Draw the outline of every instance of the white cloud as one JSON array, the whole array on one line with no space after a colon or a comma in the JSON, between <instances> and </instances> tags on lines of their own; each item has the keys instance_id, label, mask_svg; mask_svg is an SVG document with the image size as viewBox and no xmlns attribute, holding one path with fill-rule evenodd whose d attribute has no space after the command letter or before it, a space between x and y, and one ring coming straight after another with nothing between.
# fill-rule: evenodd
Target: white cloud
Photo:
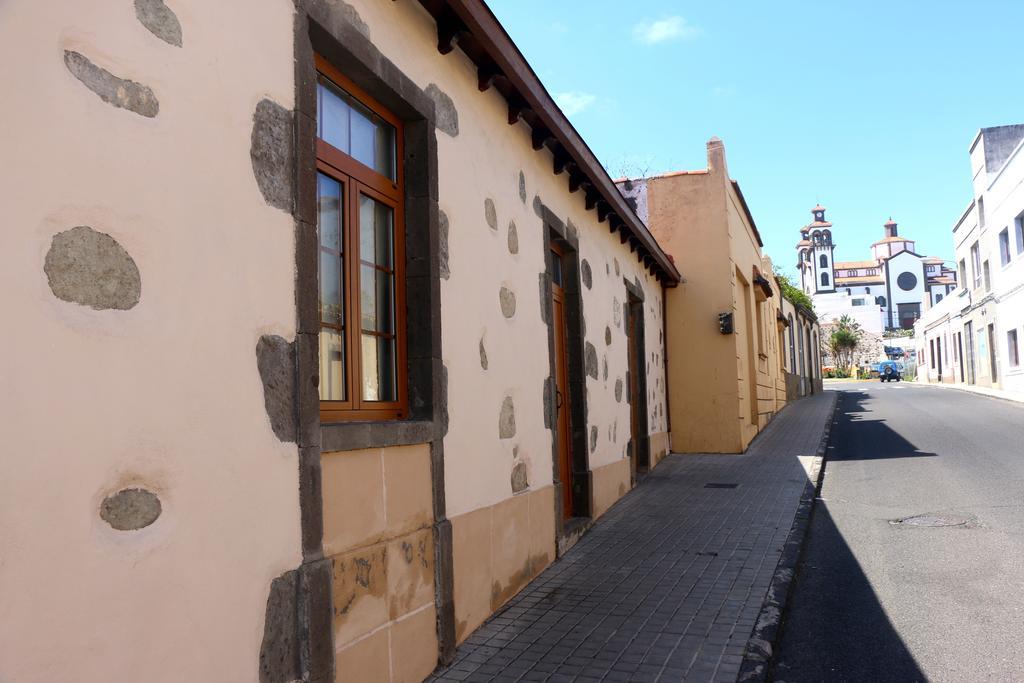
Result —
<instances>
[{"instance_id":1,"label":"white cloud","mask_svg":"<svg viewBox=\"0 0 1024 683\"><path fill-rule=\"evenodd\" d=\"M554 94L555 101L568 118L585 110L595 103L597 99L595 95L588 93L576 91L569 91L565 92Z\"/></svg>"},{"instance_id":2,"label":"white cloud","mask_svg":"<svg viewBox=\"0 0 1024 683\"><path fill-rule=\"evenodd\" d=\"M643 21L633 26L633 34L635 39L644 44L655 44L671 40L691 38L698 32L697 28L688 24L682 16L672 16L654 21Z\"/></svg>"}]
</instances>

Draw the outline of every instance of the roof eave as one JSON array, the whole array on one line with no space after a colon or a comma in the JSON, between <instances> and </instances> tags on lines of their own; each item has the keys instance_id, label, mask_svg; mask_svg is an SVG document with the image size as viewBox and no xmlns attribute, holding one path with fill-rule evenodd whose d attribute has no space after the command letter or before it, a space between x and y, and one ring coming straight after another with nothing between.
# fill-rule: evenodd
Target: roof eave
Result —
<instances>
[{"instance_id":1,"label":"roof eave","mask_svg":"<svg viewBox=\"0 0 1024 683\"><path fill-rule=\"evenodd\" d=\"M604 168L549 94L524 57L485 3L478 0L418 0L437 22L438 51L446 55L457 46L478 68L478 86L481 92L493 87L508 101L508 124L513 125L523 120L531 127L533 148L539 152L547 148L554 157L553 172L557 175L567 171L570 192L584 190L587 210L596 210L598 222L608 221L610 232L620 234L621 243L629 245L645 268L655 273L665 286L674 286L682 282L682 275L620 193Z\"/></svg>"}]
</instances>

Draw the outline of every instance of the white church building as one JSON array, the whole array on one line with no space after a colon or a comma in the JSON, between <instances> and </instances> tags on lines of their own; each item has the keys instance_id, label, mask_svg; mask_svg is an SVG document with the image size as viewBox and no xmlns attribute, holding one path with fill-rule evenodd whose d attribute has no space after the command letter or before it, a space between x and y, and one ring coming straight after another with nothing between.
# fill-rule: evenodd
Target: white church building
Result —
<instances>
[{"instance_id":1,"label":"white church building","mask_svg":"<svg viewBox=\"0 0 1024 683\"><path fill-rule=\"evenodd\" d=\"M803 290L811 296L819 319L823 323L848 315L859 323L864 330L880 335L889 328L912 329L922 312L940 301L956 287L956 272L944 265L942 258L922 256L915 251L915 241L899 235L897 225L891 218L884 225L884 237L870 246L872 258L860 261L834 261L833 224L826 220L824 207L817 205L811 210L813 221L800 229L801 239L796 246L799 256L798 267Z\"/></svg>"}]
</instances>

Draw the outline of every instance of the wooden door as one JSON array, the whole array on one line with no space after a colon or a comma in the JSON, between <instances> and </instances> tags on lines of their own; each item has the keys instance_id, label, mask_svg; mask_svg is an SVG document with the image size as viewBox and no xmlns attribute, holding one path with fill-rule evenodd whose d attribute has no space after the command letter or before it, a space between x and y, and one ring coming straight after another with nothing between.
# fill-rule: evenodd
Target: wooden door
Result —
<instances>
[{"instance_id":1,"label":"wooden door","mask_svg":"<svg viewBox=\"0 0 1024 683\"><path fill-rule=\"evenodd\" d=\"M556 407L557 413L555 437L557 441L558 469L562 489L563 517L567 519L573 516L573 494L570 437L570 413L568 380L567 329L565 311L565 293L563 287L553 283L552 290L553 331L555 363Z\"/></svg>"}]
</instances>

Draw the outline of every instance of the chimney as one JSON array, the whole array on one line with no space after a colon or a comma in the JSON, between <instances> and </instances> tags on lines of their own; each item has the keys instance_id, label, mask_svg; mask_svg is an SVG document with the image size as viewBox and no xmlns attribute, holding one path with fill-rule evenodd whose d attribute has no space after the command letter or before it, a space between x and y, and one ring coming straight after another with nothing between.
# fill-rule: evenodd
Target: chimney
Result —
<instances>
[{"instance_id":1,"label":"chimney","mask_svg":"<svg viewBox=\"0 0 1024 683\"><path fill-rule=\"evenodd\" d=\"M897 223L893 221L891 216L888 221L884 224L885 234L886 238L898 236Z\"/></svg>"}]
</instances>

